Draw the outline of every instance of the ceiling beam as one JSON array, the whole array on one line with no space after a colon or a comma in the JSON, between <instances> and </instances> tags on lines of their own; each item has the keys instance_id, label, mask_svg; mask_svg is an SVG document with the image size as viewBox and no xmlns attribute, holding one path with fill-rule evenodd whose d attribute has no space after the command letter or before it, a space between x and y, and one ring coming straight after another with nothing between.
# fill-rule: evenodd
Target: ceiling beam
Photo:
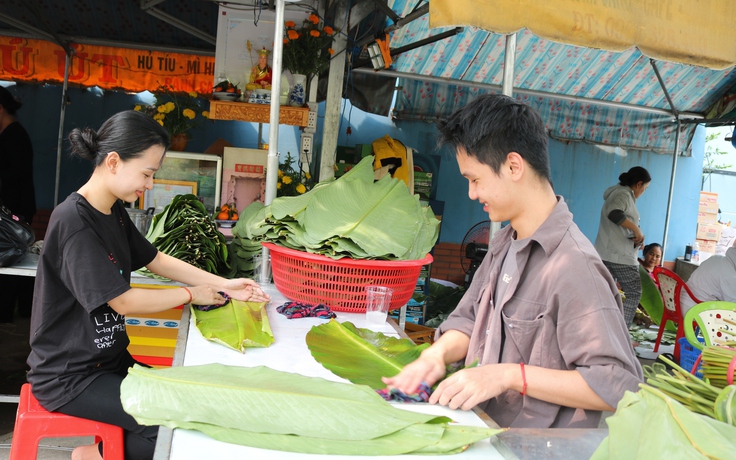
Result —
<instances>
[{"instance_id":1,"label":"ceiling beam","mask_svg":"<svg viewBox=\"0 0 736 460\"><path fill-rule=\"evenodd\" d=\"M216 37L200 30L190 24L175 17L157 8L150 6L151 3L155 4L158 2L142 0L140 6L143 11L160 20L180 29L204 41L213 45L216 45Z\"/></svg>"},{"instance_id":2,"label":"ceiling beam","mask_svg":"<svg viewBox=\"0 0 736 460\"><path fill-rule=\"evenodd\" d=\"M552 98L571 102L582 103L619 109L623 109L638 112L667 116L674 119L672 112L670 110L653 107L641 106L619 102L594 99L570 95L545 92L520 88L516 87L513 93L535 97ZM353 73L358 73L383 76L389 78L401 78L409 80L416 80L458 86L464 86L501 92L501 85L490 84L439 77L427 75L420 75L388 70L375 71L367 68L353 69ZM703 115L699 113L687 112L679 112L678 115L681 119L704 119Z\"/></svg>"}]
</instances>

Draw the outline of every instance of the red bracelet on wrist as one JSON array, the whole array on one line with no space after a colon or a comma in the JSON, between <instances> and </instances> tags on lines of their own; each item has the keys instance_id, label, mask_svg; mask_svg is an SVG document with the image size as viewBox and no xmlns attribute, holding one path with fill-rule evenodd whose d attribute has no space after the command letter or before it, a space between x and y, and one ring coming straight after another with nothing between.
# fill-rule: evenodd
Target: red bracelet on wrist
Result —
<instances>
[{"instance_id":1,"label":"red bracelet on wrist","mask_svg":"<svg viewBox=\"0 0 736 460\"><path fill-rule=\"evenodd\" d=\"M519 393L523 396L525 396L527 391L527 383L525 375L525 366L523 362L521 362L520 365L523 384L522 391Z\"/></svg>"},{"instance_id":2,"label":"red bracelet on wrist","mask_svg":"<svg viewBox=\"0 0 736 460\"><path fill-rule=\"evenodd\" d=\"M193 298L191 291L186 287L183 287L182 285L182 289L183 289L188 293L189 297L188 301L184 304L190 304Z\"/></svg>"}]
</instances>

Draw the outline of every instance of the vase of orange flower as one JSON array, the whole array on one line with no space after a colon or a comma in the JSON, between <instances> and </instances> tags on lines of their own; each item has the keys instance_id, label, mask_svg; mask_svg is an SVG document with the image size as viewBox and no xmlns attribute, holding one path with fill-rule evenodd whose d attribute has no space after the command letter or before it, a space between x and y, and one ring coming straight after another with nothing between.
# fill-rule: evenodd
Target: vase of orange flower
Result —
<instances>
[{"instance_id":1,"label":"vase of orange flower","mask_svg":"<svg viewBox=\"0 0 736 460\"><path fill-rule=\"evenodd\" d=\"M292 74L292 91L290 97L290 105L303 105L306 101L308 86L314 76L327 69L330 59L334 52L331 46L333 41L334 31L333 27L320 25L320 18L314 14L310 14L308 18L304 20L302 26L297 28L293 21L286 21L283 51L283 67Z\"/></svg>"},{"instance_id":2,"label":"vase of orange flower","mask_svg":"<svg viewBox=\"0 0 736 460\"><path fill-rule=\"evenodd\" d=\"M186 147L188 141L191 137L190 130L209 117L209 112L201 108L202 101L196 92L178 93L170 86L160 86L154 96L154 103L150 105L137 104L133 110L144 112L150 116L166 129L170 136L170 151L183 151Z\"/></svg>"}]
</instances>

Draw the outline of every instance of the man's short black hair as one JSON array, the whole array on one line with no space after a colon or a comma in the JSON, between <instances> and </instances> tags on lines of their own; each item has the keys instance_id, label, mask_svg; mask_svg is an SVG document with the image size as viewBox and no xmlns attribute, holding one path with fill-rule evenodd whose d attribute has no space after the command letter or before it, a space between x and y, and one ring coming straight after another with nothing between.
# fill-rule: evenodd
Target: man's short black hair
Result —
<instances>
[{"instance_id":1,"label":"man's short black hair","mask_svg":"<svg viewBox=\"0 0 736 460\"><path fill-rule=\"evenodd\" d=\"M478 97L468 104L436 124L440 132L439 139L439 146L450 144L456 149L460 147L470 156L488 165L497 175L509 152L517 152L526 161L539 177L551 182L548 149L548 139L543 122L538 113L529 106L507 96L492 94L486 94Z\"/></svg>"}]
</instances>

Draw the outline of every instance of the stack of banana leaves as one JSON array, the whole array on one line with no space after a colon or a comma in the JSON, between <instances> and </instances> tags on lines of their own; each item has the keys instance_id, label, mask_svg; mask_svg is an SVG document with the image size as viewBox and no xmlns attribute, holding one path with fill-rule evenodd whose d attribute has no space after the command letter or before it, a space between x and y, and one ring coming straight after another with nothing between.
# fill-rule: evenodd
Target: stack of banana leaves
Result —
<instances>
[{"instance_id":1,"label":"stack of banana leaves","mask_svg":"<svg viewBox=\"0 0 736 460\"><path fill-rule=\"evenodd\" d=\"M721 379L720 384L706 379L701 380L662 355L658 358L673 370L668 371L665 365L657 362L644 366L644 373L648 384L640 384L641 390L636 393L627 392L618 405L616 413L606 420L609 427L609 436L604 440L591 458L592 460L646 458L691 459L733 459L736 451L736 387ZM722 366L726 358L713 347L708 358ZM704 350L704 369L706 355Z\"/></svg>"},{"instance_id":2,"label":"stack of banana leaves","mask_svg":"<svg viewBox=\"0 0 736 460\"><path fill-rule=\"evenodd\" d=\"M374 182L372 157L366 157L350 171L338 179L321 182L310 191L300 196L275 198L268 207L256 202L245 209L233 230L234 240L232 245L238 245L242 252L235 251L235 256L248 256L253 243L270 242L285 247L312 253L320 254L336 259L347 257L355 259L410 260L421 259L431 250L438 236L438 221L429 207L422 206L403 181L386 176Z\"/></svg>"},{"instance_id":3,"label":"stack of banana leaves","mask_svg":"<svg viewBox=\"0 0 736 460\"><path fill-rule=\"evenodd\" d=\"M121 400L124 410L142 424L197 430L219 441L265 449L321 455L377 455L421 454L430 455L460 453L473 443L490 437L504 430L451 424L450 418L394 408L368 386L342 383L273 370L266 367L246 367L209 364L158 369L148 369L135 365L121 384Z\"/></svg>"},{"instance_id":4,"label":"stack of banana leaves","mask_svg":"<svg viewBox=\"0 0 736 460\"><path fill-rule=\"evenodd\" d=\"M217 230L216 225L207 212L204 206L194 194L176 195L170 204L165 207L163 211L155 216L146 237L159 251L198 267L208 272L227 276L231 274L231 270L228 260L228 251L224 235ZM138 272L148 276L154 275L144 268Z\"/></svg>"}]
</instances>

